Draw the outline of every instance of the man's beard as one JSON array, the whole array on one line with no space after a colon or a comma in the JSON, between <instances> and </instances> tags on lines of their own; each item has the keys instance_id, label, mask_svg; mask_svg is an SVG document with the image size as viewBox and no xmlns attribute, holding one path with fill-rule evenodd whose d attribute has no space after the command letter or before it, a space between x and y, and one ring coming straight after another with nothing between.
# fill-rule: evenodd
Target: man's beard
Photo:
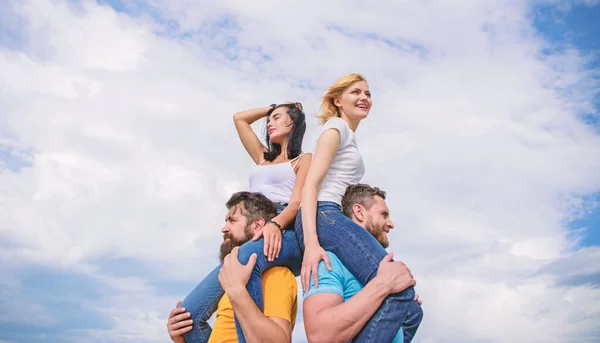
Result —
<instances>
[{"instance_id":1,"label":"man's beard","mask_svg":"<svg viewBox=\"0 0 600 343\"><path fill-rule=\"evenodd\" d=\"M250 230L250 225L243 230L246 236L243 240L239 240L234 237L228 233L223 234L224 241L222 243L220 247L220 255L219 259L222 263L224 259L235 247L242 245L251 239L253 236Z\"/></svg>"},{"instance_id":2,"label":"man's beard","mask_svg":"<svg viewBox=\"0 0 600 343\"><path fill-rule=\"evenodd\" d=\"M367 219L365 223L365 227L369 233L371 233L374 237L383 247L383 248L387 248L389 246L389 242L386 237L385 237L383 228L378 228L374 226L373 222L371 217L367 214Z\"/></svg>"}]
</instances>

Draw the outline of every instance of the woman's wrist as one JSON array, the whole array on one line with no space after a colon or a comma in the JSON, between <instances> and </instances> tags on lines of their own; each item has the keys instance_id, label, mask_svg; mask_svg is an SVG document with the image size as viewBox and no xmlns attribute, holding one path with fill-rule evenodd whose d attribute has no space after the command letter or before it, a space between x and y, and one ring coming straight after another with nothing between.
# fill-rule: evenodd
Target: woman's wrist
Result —
<instances>
[{"instance_id":1,"label":"woman's wrist","mask_svg":"<svg viewBox=\"0 0 600 343\"><path fill-rule=\"evenodd\" d=\"M305 247L308 248L316 247L320 246L320 244L317 237L311 238L313 237L306 237L305 235Z\"/></svg>"},{"instance_id":2,"label":"woman's wrist","mask_svg":"<svg viewBox=\"0 0 600 343\"><path fill-rule=\"evenodd\" d=\"M282 234L284 230L281 225L277 222L273 220L269 220L267 223L267 224L271 224L278 228L280 232L281 230Z\"/></svg>"},{"instance_id":3,"label":"woman's wrist","mask_svg":"<svg viewBox=\"0 0 600 343\"><path fill-rule=\"evenodd\" d=\"M264 110L264 114L265 118L270 112L272 112L273 109L277 107L277 105L276 104L272 104L263 108Z\"/></svg>"}]
</instances>

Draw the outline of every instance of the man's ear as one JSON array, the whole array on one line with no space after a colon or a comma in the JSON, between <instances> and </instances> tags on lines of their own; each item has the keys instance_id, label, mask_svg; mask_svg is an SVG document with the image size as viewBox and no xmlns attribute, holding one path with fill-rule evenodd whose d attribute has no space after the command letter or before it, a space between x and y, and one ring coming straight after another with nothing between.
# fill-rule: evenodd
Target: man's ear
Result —
<instances>
[{"instance_id":1,"label":"man's ear","mask_svg":"<svg viewBox=\"0 0 600 343\"><path fill-rule=\"evenodd\" d=\"M266 222L264 218L258 218L254 223L254 232L255 232L262 229L265 226Z\"/></svg>"},{"instance_id":2,"label":"man's ear","mask_svg":"<svg viewBox=\"0 0 600 343\"><path fill-rule=\"evenodd\" d=\"M353 217L358 221L360 222L364 221L364 215L365 217L364 210L364 209L362 205L355 203L352 208L353 213Z\"/></svg>"}]
</instances>

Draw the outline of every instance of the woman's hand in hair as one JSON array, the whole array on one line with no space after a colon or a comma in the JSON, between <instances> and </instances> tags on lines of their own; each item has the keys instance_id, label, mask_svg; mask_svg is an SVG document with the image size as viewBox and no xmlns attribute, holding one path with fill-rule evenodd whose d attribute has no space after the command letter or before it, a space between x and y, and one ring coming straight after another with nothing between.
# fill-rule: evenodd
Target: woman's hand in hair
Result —
<instances>
[{"instance_id":1,"label":"woman's hand in hair","mask_svg":"<svg viewBox=\"0 0 600 343\"><path fill-rule=\"evenodd\" d=\"M299 102L294 102L290 101L286 103L289 105L293 105L298 108L298 109L302 111L303 109L303 107L301 103Z\"/></svg>"},{"instance_id":2,"label":"woman's hand in hair","mask_svg":"<svg viewBox=\"0 0 600 343\"><path fill-rule=\"evenodd\" d=\"M262 235L264 238L264 254L267 258L269 262L275 261L273 260L277 258L281 249L282 239L282 234L279 228L275 225L271 223L267 223L262 229L256 232L252 240L255 241L259 239Z\"/></svg>"},{"instance_id":3,"label":"woman's hand in hair","mask_svg":"<svg viewBox=\"0 0 600 343\"><path fill-rule=\"evenodd\" d=\"M301 281L304 292L308 292L310 288L310 278L312 274L312 276L315 288L318 288L318 269L320 261L323 260L328 270L330 271L332 270L328 255L325 251L319 244L315 243L315 244L306 246L303 258L302 266L301 271Z\"/></svg>"}]
</instances>

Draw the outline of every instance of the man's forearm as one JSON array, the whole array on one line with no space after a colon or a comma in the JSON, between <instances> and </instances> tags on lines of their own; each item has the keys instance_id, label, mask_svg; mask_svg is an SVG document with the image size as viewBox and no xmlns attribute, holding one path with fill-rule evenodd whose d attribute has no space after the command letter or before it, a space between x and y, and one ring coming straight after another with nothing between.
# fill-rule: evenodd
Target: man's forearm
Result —
<instances>
[{"instance_id":1,"label":"man's forearm","mask_svg":"<svg viewBox=\"0 0 600 343\"><path fill-rule=\"evenodd\" d=\"M263 342L278 343L290 342L291 338L279 325L265 316L256 305L245 288L240 288L227 293L232 304L233 309L242 329L245 338L248 343L259 343Z\"/></svg>"},{"instance_id":2,"label":"man's forearm","mask_svg":"<svg viewBox=\"0 0 600 343\"><path fill-rule=\"evenodd\" d=\"M319 341L336 342L349 342L356 336L367 322L377 310L388 294L386 288L381 286L375 278L370 282L360 291L347 301L333 307L326 308L319 312L307 328L307 335L315 337L320 337Z\"/></svg>"}]
</instances>

